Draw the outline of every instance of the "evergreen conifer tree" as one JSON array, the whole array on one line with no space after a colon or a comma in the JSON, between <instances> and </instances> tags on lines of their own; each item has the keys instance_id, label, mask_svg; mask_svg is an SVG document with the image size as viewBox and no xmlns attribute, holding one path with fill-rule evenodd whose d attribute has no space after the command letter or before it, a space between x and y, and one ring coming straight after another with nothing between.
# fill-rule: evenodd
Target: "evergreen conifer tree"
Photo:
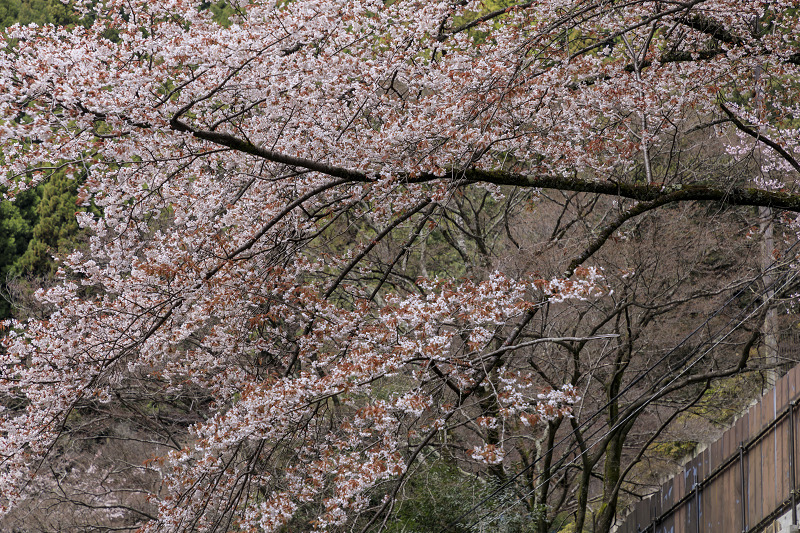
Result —
<instances>
[{"instance_id":1,"label":"evergreen conifer tree","mask_svg":"<svg viewBox=\"0 0 800 533\"><path fill-rule=\"evenodd\" d=\"M52 273L55 267L52 257L54 253L62 253L70 251L79 228L75 219L77 183L62 172L53 176L36 190L38 196L35 211L31 218L33 222L27 247L16 258L10 270L11 274L42 276Z\"/></svg>"}]
</instances>

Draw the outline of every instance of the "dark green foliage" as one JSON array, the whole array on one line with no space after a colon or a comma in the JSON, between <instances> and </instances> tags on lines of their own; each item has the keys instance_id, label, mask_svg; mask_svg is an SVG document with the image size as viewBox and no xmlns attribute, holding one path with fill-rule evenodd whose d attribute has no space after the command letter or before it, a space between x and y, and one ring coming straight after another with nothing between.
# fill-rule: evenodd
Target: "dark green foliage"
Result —
<instances>
[{"instance_id":1,"label":"dark green foliage","mask_svg":"<svg viewBox=\"0 0 800 533\"><path fill-rule=\"evenodd\" d=\"M67 25L75 23L77 19L72 9L59 0L0 0L0 26L6 27L18 22L22 24L36 23L40 25L46 24Z\"/></svg>"},{"instance_id":2,"label":"dark green foliage","mask_svg":"<svg viewBox=\"0 0 800 533\"><path fill-rule=\"evenodd\" d=\"M28 247L33 232L33 228L36 223L36 207L38 203L38 194L34 189L20 194L14 203L4 199L0 204L0 287L5 288L7 280L13 273L15 263L24 253ZM0 298L0 319L11 318L11 306L6 298Z\"/></svg>"},{"instance_id":3,"label":"dark green foliage","mask_svg":"<svg viewBox=\"0 0 800 533\"><path fill-rule=\"evenodd\" d=\"M483 531L491 531L499 533L529 533L534 531L537 515L527 510L525 503L520 503L520 494L511 490L495 493L496 485L490 480L469 473L459 468L453 459L431 455L409 478L400 495L384 531L388 533L439 533L444 530L453 533L469 533ZM477 511L472 508L480 502L484 502ZM489 495L489 501L482 501Z\"/></svg>"},{"instance_id":4,"label":"dark green foliage","mask_svg":"<svg viewBox=\"0 0 800 533\"><path fill-rule=\"evenodd\" d=\"M36 189L40 198L36 207L35 221L30 240L24 252L14 263L12 272L17 275L25 275L44 276L52 273L56 267L52 259L53 255L67 252L74 247L74 240L79 230L76 220L77 183L62 173L58 173Z\"/></svg>"},{"instance_id":5,"label":"dark green foliage","mask_svg":"<svg viewBox=\"0 0 800 533\"><path fill-rule=\"evenodd\" d=\"M14 317L13 309L8 301L9 291L8 284L15 278L24 278L29 288L40 285L40 281L52 276L57 267L53 256L63 255L74 249L80 232L75 215L79 208L77 204L77 181L66 176L64 172L58 172L37 187L19 194L14 202L5 201L0 204L0 277L0 290L4 297L0 299L0 320Z\"/></svg>"},{"instance_id":6,"label":"dark green foliage","mask_svg":"<svg viewBox=\"0 0 800 533\"><path fill-rule=\"evenodd\" d=\"M412 476L404 489L405 498L401 498L395 507L396 511L386 529L387 533L436 533L448 526L453 533L466 533L468 530L464 524L450 525L455 521L485 494L485 483L477 478L466 474L449 462L441 460L435 460Z\"/></svg>"},{"instance_id":7,"label":"dark green foliage","mask_svg":"<svg viewBox=\"0 0 800 533\"><path fill-rule=\"evenodd\" d=\"M234 8L224 0L217 2L210 2L206 0L198 6L201 9L209 9L212 13L215 21L222 26L227 27L231 24L230 18L235 12Z\"/></svg>"}]
</instances>

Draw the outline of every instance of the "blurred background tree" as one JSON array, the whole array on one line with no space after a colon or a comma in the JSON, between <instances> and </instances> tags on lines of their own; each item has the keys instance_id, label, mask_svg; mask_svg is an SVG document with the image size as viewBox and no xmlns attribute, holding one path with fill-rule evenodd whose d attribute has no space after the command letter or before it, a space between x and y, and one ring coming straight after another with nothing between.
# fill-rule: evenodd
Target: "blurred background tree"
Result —
<instances>
[{"instance_id":1,"label":"blurred background tree","mask_svg":"<svg viewBox=\"0 0 800 533\"><path fill-rule=\"evenodd\" d=\"M22 24L35 23L39 25L46 24L53 24L65 26L76 23L77 19L71 7L57 0L3 0L0 4L0 25L4 28L18 22Z\"/></svg>"}]
</instances>

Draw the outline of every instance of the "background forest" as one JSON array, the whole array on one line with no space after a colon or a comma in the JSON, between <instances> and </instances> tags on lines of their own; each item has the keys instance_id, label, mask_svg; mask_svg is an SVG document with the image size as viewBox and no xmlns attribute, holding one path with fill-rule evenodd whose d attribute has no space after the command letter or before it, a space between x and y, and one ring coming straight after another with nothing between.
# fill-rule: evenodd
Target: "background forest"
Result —
<instances>
[{"instance_id":1,"label":"background forest","mask_svg":"<svg viewBox=\"0 0 800 533\"><path fill-rule=\"evenodd\" d=\"M4 320L16 316L10 301L14 296L21 297L20 291L30 291L51 274L54 268L53 255L65 253L75 248L78 228L75 220L77 183L66 178L63 171L40 186L21 193L13 202L6 200L0 202L0 283L3 297L0 301L0 315ZM0 5L0 29L16 23L27 24L31 23L67 25L74 24L77 19L70 7L58 1L46 0L4 0ZM8 285L11 279L16 280L11 284L13 288ZM38 279L30 285L29 280Z\"/></svg>"},{"instance_id":2,"label":"background forest","mask_svg":"<svg viewBox=\"0 0 800 533\"><path fill-rule=\"evenodd\" d=\"M98 42L121 49L98 62L103 95L55 68L45 84L87 91L83 101L42 90L25 66L38 60L16 33L5 41L16 100L8 99L6 175L35 185L0 203L0 315L12 321L3 364L3 477L10 503L0 529L11 531L280 531L608 533L629 504L647 495L688 456L714 437L800 357L796 305L798 291L797 76L796 9L710 5L632 1L633 15L607 2L579 2L562 12L541 2L442 2L435 14L442 22L412 38L394 30L417 19L397 2L310 16L300 0L267 7L201 3L171 17L180 2L152 2L163 13L133 29L136 12L124 6L81 17L58 0L0 0L0 24L84 25L106 17L108 28L93 27ZM266 52L255 32L273 22L273 7L302 22ZM346 74L327 79L327 68L365 43L363 62L337 64ZM135 91L126 77L134 67L157 80ZM57 33L46 43L67 56L75 42ZM185 57L182 47L195 27L208 30ZM109 112L91 105L116 91L133 103L106 102ZM761 51L774 32L789 52ZM27 134L49 148L46 156L35 155ZM45 435L40 442L23 434L28 426ZM642 84L653 71L668 82ZM322 12L338 2L309 3ZM217 46L227 54L203 60ZM392 169L371 169L384 157Z\"/></svg>"}]
</instances>

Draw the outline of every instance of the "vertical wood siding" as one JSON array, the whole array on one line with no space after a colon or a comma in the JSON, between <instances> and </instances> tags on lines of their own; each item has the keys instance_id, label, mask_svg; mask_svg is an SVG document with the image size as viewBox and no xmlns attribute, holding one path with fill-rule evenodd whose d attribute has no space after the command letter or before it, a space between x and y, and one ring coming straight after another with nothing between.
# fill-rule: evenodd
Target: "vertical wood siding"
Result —
<instances>
[{"instance_id":1,"label":"vertical wood siding","mask_svg":"<svg viewBox=\"0 0 800 533\"><path fill-rule=\"evenodd\" d=\"M800 405L794 405L800 398L800 366L793 368L777 382L775 388L769 392L715 442L685 465L680 473L662 485L659 491L634 505L615 531L619 533L754 533L772 528L774 519L791 509L791 467L795 468L795 480L800 473L796 461L800 439ZM794 451L789 433L794 432ZM794 427L790 415L789 409L793 409Z\"/></svg>"}]
</instances>

